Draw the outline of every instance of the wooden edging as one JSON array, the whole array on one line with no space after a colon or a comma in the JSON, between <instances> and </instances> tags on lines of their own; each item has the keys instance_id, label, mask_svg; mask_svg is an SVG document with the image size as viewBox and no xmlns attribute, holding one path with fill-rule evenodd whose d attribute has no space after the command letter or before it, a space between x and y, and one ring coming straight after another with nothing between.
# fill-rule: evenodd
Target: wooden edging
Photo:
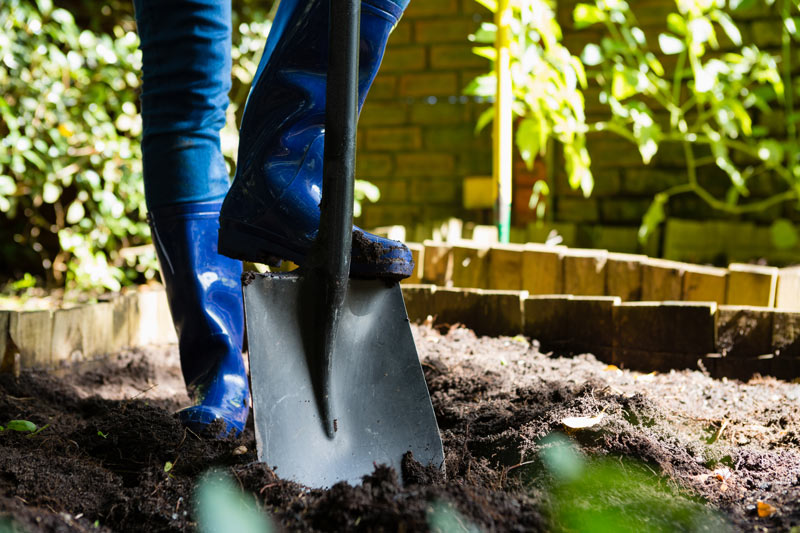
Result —
<instances>
[{"instance_id":1,"label":"wooden edging","mask_svg":"<svg viewBox=\"0 0 800 533\"><path fill-rule=\"evenodd\" d=\"M0 311L0 371L18 371L22 368L40 368L51 369L69 364L92 360L133 347L177 342L164 290L151 290L117 295L105 301L64 309L25 311Z\"/></svg>"},{"instance_id":2,"label":"wooden edging","mask_svg":"<svg viewBox=\"0 0 800 533\"><path fill-rule=\"evenodd\" d=\"M543 350L569 354L590 352L605 362L621 367L650 372L677 369L700 369L714 376L747 379L756 373L791 380L800 377L800 313L750 306L719 306L714 302L624 302L617 296L530 295L524 291L507 291L443 288L430 285L404 285L403 290L410 321L424 321L431 315L436 324L463 324L481 335L525 335L540 342Z\"/></svg>"},{"instance_id":3,"label":"wooden edging","mask_svg":"<svg viewBox=\"0 0 800 533\"><path fill-rule=\"evenodd\" d=\"M436 324L463 324L480 334L494 336L523 334L540 342L543 350L565 353L591 353L610 364L643 371L682 369L700 369L716 376L746 379L757 373L791 380L800 377L800 313L753 306L720 306L713 302L625 302L617 296L532 295L525 291L444 288L431 285L403 284L403 291L409 318L413 321L423 321L433 315ZM115 296L107 301L65 309L38 311L0 311L0 371L18 371L22 368L53 368L105 356L126 348L177 342L164 290L150 290Z\"/></svg>"},{"instance_id":4,"label":"wooden edging","mask_svg":"<svg viewBox=\"0 0 800 533\"><path fill-rule=\"evenodd\" d=\"M800 267L779 268L735 263L725 269L652 258L647 256L534 244L516 245L483 244L472 241L444 242L426 241L421 244L410 244L416 264L414 273L407 283L429 283L444 287L475 288L495 290L524 290L533 295L570 294L585 296L614 296L626 301L713 301L721 305L746 305L800 311Z\"/></svg>"}]
</instances>

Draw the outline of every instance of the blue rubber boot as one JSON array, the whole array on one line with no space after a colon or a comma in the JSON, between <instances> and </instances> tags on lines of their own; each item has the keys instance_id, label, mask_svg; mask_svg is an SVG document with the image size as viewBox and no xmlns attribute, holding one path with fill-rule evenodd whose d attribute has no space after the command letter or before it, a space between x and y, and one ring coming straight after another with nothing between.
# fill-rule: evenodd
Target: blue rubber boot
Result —
<instances>
[{"instance_id":1,"label":"blue rubber boot","mask_svg":"<svg viewBox=\"0 0 800 533\"><path fill-rule=\"evenodd\" d=\"M235 179L222 207L220 218L219 251L226 256L268 264L276 257L302 264L318 232L322 183L328 39L329 0L282 0L266 45L246 107L241 128L238 164ZM390 0L363 0L362 5L359 74L359 110L379 68L389 36L406 6ZM354 226L351 268L351 277L397 280L410 276L413 269L411 253L403 243L375 236Z\"/></svg>"},{"instance_id":2,"label":"blue rubber boot","mask_svg":"<svg viewBox=\"0 0 800 533\"><path fill-rule=\"evenodd\" d=\"M240 262L217 254L218 217L221 201L179 204L151 210L149 215L153 240L156 247L173 321L178 335L182 370L193 405L178 412L181 421L192 430L201 432L217 421L222 422L221 432L215 436L239 435L244 428L249 414L250 392L242 354L244 321L241 282L242 266Z\"/></svg>"}]
</instances>

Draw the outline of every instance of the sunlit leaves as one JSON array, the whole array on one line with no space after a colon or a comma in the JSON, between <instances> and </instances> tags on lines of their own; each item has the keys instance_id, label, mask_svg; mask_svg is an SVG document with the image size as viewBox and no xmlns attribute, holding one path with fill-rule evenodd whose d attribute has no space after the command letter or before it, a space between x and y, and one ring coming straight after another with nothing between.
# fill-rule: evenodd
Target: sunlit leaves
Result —
<instances>
[{"instance_id":1,"label":"sunlit leaves","mask_svg":"<svg viewBox=\"0 0 800 533\"><path fill-rule=\"evenodd\" d=\"M684 41L672 35L665 33L661 33L658 37L660 47L663 53L667 55L674 55L682 52L686 49Z\"/></svg>"},{"instance_id":2,"label":"sunlit leaves","mask_svg":"<svg viewBox=\"0 0 800 533\"><path fill-rule=\"evenodd\" d=\"M4 246L24 247L40 257L42 269L53 283L74 286L119 288L121 280L131 281L121 268L139 268L132 277L154 270L139 264L126 264L115 252L123 243L142 244L148 233L144 217L139 140L142 122L137 110L141 57L136 34L116 25L108 35L79 28L70 12L53 6L50 0L31 2L10 0L0 3L0 83L4 88L0 104L0 128L5 130L0 142L0 209L6 214L8 231L15 235ZM68 229L72 232L71 247L54 246L61 231Z\"/></svg>"},{"instance_id":3,"label":"sunlit leaves","mask_svg":"<svg viewBox=\"0 0 800 533\"><path fill-rule=\"evenodd\" d=\"M516 144L522 158L530 170L532 168L536 157L545 147L540 144L539 122L534 119L527 118L522 120L517 128L515 139Z\"/></svg>"},{"instance_id":4,"label":"sunlit leaves","mask_svg":"<svg viewBox=\"0 0 800 533\"><path fill-rule=\"evenodd\" d=\"M573 17L576 29L580 29L594 24L606 20L606 13L601 9L599 7L588 4L579 4L574 8Z\"/></svg>"},{"instance_id":5,"label":"sunlit leaves","mask_svg":"<svg viewBox=\"0 0 800 533\"><path fill-rule=\"evenodd\" d=\"M656 232L661 223L666 219L665 207L669 199L668 195L659 192L655 197L644 216L638 234L638 238L640 243L644 244L652 234Z\"/></svg>"},{"instance_id":6,"label":"sunlit leaves","mask_svg":"<svg viewBox=\"0 0 800 533\"><path fill-rule=\"evenodd\" d=\"M562 33L555 16L554 3L550 0L531 0L512 3L512 17L509 23L511 30L511 74L514 100L512 104L513 114L519 118L515 135L515 144L526 166L532 167L537 157L545 152L551 139L559 142L568 154L566 169L574 186L588 194L593 186L589 155L585 148L585 136L586 128L583 96L581 90L589 84L582 60L572 55L561 43ZM492 73L475 78L464 91L468 94L493 99L497 89L496 74ZM484 23L470 39L474 42L493 44L498 30L494 24ZM587 23L598 15L604 17L601 10L588 4L577 8ZM479 131L495 118L493 109L488 109L480 115L475 129ZM472 50L479 56L492 60L497 57L494 47L478 47Z\"/></svg>"}]
</instances>

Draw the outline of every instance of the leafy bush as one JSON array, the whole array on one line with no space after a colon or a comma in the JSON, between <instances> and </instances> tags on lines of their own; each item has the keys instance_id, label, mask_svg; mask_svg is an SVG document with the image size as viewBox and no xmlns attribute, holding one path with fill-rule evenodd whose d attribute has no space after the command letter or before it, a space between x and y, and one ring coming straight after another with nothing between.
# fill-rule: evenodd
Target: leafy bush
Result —
<instances>
[{"instance_id":1,"label":"leafy bush","mask_svg":"<svg viewBox=\"0 0 800 533\"><path fill-rule=\"evenodd\" d=\"M0 5L0 85L4 86L0 107L0 209L4 217L1 252L4 274L17 276L26 271L45 276L50 285L101 287L114 290L140 276L153 276L153 257L119 253L122 249L144 244L149 239L141 180L141 154L138 140L142 123L137 111L138 73L141 61L136 34L117 25L110 35L80 29L68 10L53 7L50 0L38 0L36 5L24 0L7 0Z\"/></svg>"},{"instance_id":2,"label":"leafy bush","mask_svg":"<svg viewBox=\"0 0 800 533\"><path fill-rule=\"evenodd\" d=\"M777 55L745 42L730 12L774 4L775 0L676 0L677 10L666 17L666 31L657 36L661 54L676 57L674 68L666 69L651 48L628 3L622 0L600 0L576 5L573 15L577 29L600 25L606 30L600 42L587 45L578 61L560 44L561 34L550 0L512 0L512 62L516 114L524 119L517 122L516 143L526 161L545 149L548 136L562 144L570 184L589 195L593 185L588 154L584 155L585 135L600 132L618 135L636 144L644 163L649 164L662 146L668 143L678 144L686 166L686 182L657 193L639 231L643 242L665 218L667 202L675 195L694 193L713 209L733 215L758 212L782 203L800 201L800 148L796 123L800 118L793 105L799 89L792 76L793 46L800 38L797 0L784 0L780 5L782 23L782 50ZM607 105L610 119L589 124L584 118L583 97L587 77L600 85L600 103ZM700 167L715 167L729 179L729 188L723 195L704 186L697 173ZM776 245L790 247L800 240L792 223L779 218L772 227ZM760 179L770 181L775 176L779 185L768 198L748 201L753 183ZM493 97L497 88L492 74L480 77L467 88L467 92ZM486 23L474 39L493 43L496 27ZM786 124L785 132L776 132L759 124ZM495 12L495 0L475 0ZM480 56L494 58L489 49L475 49Z\"/></svg>"},{"instance_id":3,"label":"leafy bush","mask_svg":"<svg viewBox=\"0 0 800 533\"><path fill-rule=\"evenodd\" d=\"M640 238L644 241L665 218L665 206L672 196L693 192L713 209L735 215L761 211L777 204L800 199L800 171L796 130L785 139L772 134L767 127L757 125L755 116L760 115L762 124L779 124L786 121L784 110L788 111L789 124L793 126L797 119L792 110L794 89L791 73L791 41L797 38L791 16L797 11L796 0L785 0L783 7L784 48L780 58L743 40L742 34L726 9L749 8L758 1L682 0L676 2L677 10L666 17L666 31L658 36L659 47L665 56L676 56L676 66L668 73L651 49L628 4L621 0L596 0L594 4L578 4L573 12L577 28L602 24L606 31L600 43L587 45L581 57L601 87L600 100L609 106L612 119L588 125L589 131L605 131L621 136L637 145L644 163L648 165L663 143L677 143L682 151L686 167L686 182L669 188L657 194L641 225ZM724 195L718 196L702 184L698 177L698 169L704 166L716 167L729 177L730 186ZM769 198L748 202L751 185L757 178L776 176L781 184ZM776 223L778 243L797 241L792 225L779 219Z\"/></svg>"},{"instance_id":4,"label":"leafy bush","mask_svg":"<svg viewBox=\"0 0 800 533\"><path fill-rule=\"evenodd\" d=\"M587 196L592 193L593 181L590 169L591 159L586 148L584 104L582 89L586 87L587 81L582 63L561 44L562 32L554 14L555 0L522 0L511 2L512 17L510 21L511 39L510 49L512 82L514 98L512 109L517 119L515 142L521 156L530 169L538 156L544 154L551 141L558 141L563 149L570 183L575 188L581 188ZM473 80L464 91L468 94L494 98L497 89L496 72L492 71ZM471 39L477 43L494 44L497 32L495 23L484 23ZM473 48L476 54L494 61L497 53L492 45ZM493 119L493 111L490 107L478 120L477 129L481 129ZM475 0L495 14L498 8L496 0ZM538 182L539 189L534 191L537 195L547 195L549 191L544 182ZM541 215L545 202L537 202Z\"/></svg>"}]
</instances>

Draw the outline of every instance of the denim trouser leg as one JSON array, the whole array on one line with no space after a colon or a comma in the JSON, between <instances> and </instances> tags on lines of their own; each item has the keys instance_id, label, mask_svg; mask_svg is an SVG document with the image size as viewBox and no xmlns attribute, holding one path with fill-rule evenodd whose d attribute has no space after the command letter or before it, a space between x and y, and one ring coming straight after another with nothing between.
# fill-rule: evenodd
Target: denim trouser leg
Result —
<instances>
[{"instance_id":1,"label":"denim trouser leg","mask_svg":"<svg viewBox=\"0 0 800 533\"><path fill-rule=\"evenodd\" d=\"M146 205L151 209L179 203L220 200L228 190L229 178L221 152L219 132L225 124L225 114L231 82L231 0L133 0L143 55L143 84L141 97L143 122L143 158Z\"/></svg>"}]
</instances>

